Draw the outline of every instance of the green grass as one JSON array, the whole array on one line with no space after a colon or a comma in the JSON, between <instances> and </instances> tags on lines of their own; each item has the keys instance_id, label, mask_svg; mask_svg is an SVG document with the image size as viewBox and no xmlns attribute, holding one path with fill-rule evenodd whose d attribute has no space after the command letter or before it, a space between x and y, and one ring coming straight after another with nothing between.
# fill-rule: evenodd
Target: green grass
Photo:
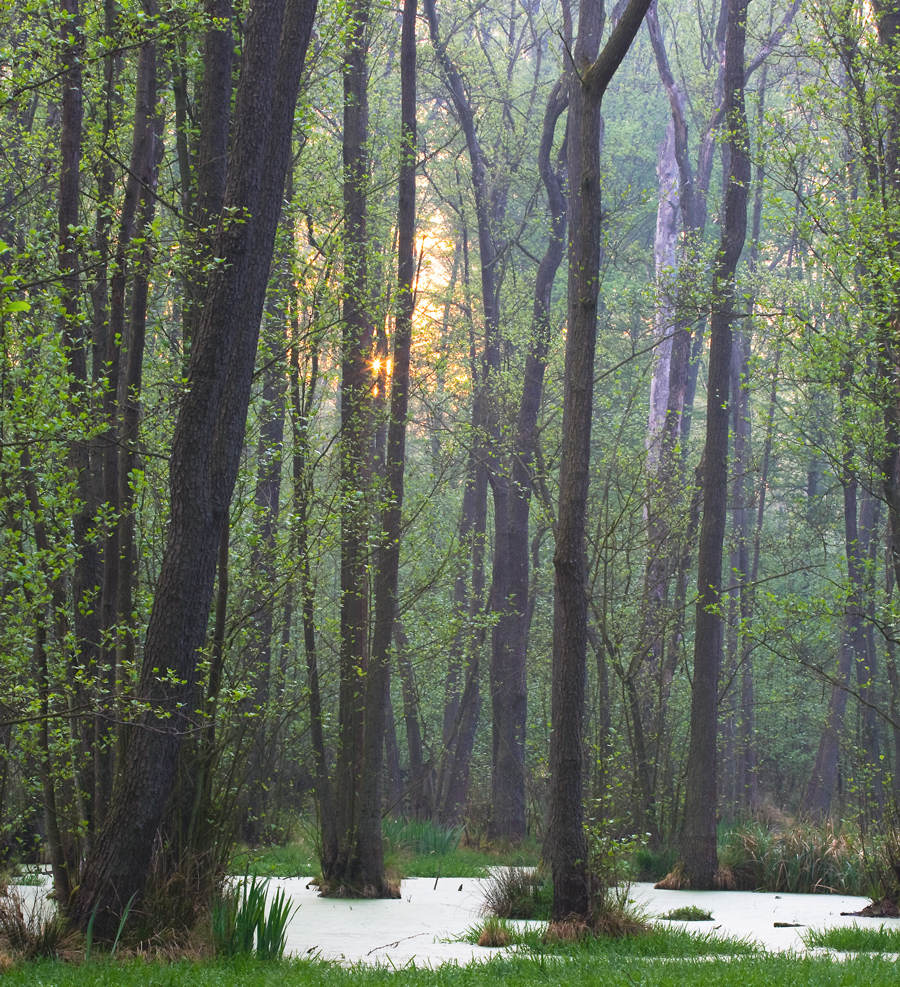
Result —
<instances>
[{"instance_id":1,"label":"green grass","mask_svg":"<svg viewBox=\"0 0 900 987\"><path fill-rule=\"evenodd\" d=\"M41 887L49 883L47 875L37 868L22 867L10 878L9 883L19 886Z\"/></svg>"},{"instance_id":2,"label":"green grass","mask_svg":"<svg viewBox=\"0 0 900 987\"><path fill-rule=\"evenodd\" d=\"M254 849L242 848L232 857L231 872L261 877L294 877L311 876L319 873L320 865L315 849L304 841L299 841L283 846L277 846Z\"/></svg>"},{"instance_id":3,"label":"green grass","mask_svg":"<svg viewBox=\"0 0 900 987\"><path fill-rule=\"evenodd\" d=\"M581 956L602 958L607 957L682 958L718 956L747 956L758 952L759 947L750 940L736 937L720 937L713 932L693 933L684 929L653 925L645 934L615 938L604 937L588 938L575 942L547 944L543 942L544 927L510 920L492 918L487 920L501 923L503 928L510 933L511 944L538 957L552 956L573 958ZM485 923L472 925L458 940L477 946Z\"/></svg>"},{"instance_id":4,"label":"green grass","mask_svg":"<svg viewBox=\"0 0 900 987\"><path fill-rule=\"evenodd\" d=\"M801 939L808 948L821 947L846 952L879 952L900 953L900 927L868 927L855 925L825 929L809 929L801 934Z\"/></svg>"},{"instance_id":5,"label":"green grass","mask_svg":"<svg viewBox=\"0 0 900 987\"><path fill-rule=\"evenodd\" d=\"M549 920L551 916L553 899L552 883L550 877L535 869L520 867L503 867L493 872L484 889L484 902L485 910L498 917L515 919L530 919Z\"/></svg>"},{"instance_id":6,"label":"green grass","mask_svg":"<svg viewBox=\"0 0 900 987\"><path fill-rule=\"evenodd\" d=\"M501 866L537 866L540 854L538 846L525 844L517 847L469 847L460 845L462 830L458 828L442 828L426 822L386 819L383 823L386 865L404 877L436 878L441 876L465 878L487 876L489 868ZM256 848L240 848L232 858L231 873L263 877L302 877L318 875L320 868L314 833L302 828L300 838L286 845Z\"/></svg>"},{"instance_id":7,"label":"green grass","mask_svg":"<svg viewBox=\"0 0 900 987\"><path fill-rule=\"evenodd\" d=\"M447 964L435 970L355 966L347 968L313 961L255 962L249 960L198 964L186 962L169 964L140 961L77 966L50 962L33 963L9 972L3 978L4 987L215 987L511 987L544 987L558 984L564 987L701 987L773 987L849 987L865 983L869 987L897 987L896 964L873 955L837 961L829 957L799 957L795 955L758 955L732 959L674 960L661 963L638 956L581 951L566 959L498 956L488 962L461 967Z\"/></svg>"},{"instance_id":8,"label":"green grass","mask_svg":"<svg viewBox=\"0 0 900 987\"><path fill-rule=\"evenodd\" d=\"M771 829L759 823L721 824L718 833L719 867L731 873L735 889L795 893L842 893L869 897L877 881L878 861L872 858L872 851L851 828L838 829L830 822L817 826L801 823L782 829Z\"/></svg>"},{"instance_id":9,"label":"green grass","mask_svg":"<svg viewBox=\"0 0 900 987\"><path fill-rule=\"evenodd\" d=\"M695 921L710 921L714 918L711 913L694 905L690 905L673 909L667 913L659 916L661 920L694 922Z\"/></svg>"}]
</instances>

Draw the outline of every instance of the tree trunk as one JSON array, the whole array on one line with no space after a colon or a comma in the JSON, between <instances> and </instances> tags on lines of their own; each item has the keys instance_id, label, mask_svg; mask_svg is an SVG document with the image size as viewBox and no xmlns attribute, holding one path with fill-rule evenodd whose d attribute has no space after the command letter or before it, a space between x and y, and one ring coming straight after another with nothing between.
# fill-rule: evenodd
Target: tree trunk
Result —
<instances>
[{"instance_id":1,"label":"tree trunk","mask_svg":"<svg viewBox=\"0 0 900 987\"><path fill-rule=\"evenodd\" d=\"M729 414L728 408L736 271L746 236L748 192L751 177L744 98L744 58L747 0L729 0L725 55L725 88L727 111L729 166L724 202L720 255L715 271L708 380L707 429L703 463L703 513L698 556L698 592L691 705L691 724L685 788L685 817L682 844L685 884L696 889L713 887L718 866L716 846L716 753L718 682L722 643L722 619L719 613L723 548L727 509Z\"/></svg>"},{"instance_id":2,"label":"tree trunk","mask_svg":"<svg viewBox=\"0 0 900 987\"><path fill-rule=\"evenodd\" d=\"M571 65L569 136L570 229L568 302L569 317L566 349L559 506L554 564L555 576L553 656L551 783L548 835L554 891L553 921L586 920L594 904L583 820L583 721L586 678L587 604L585 542L599 274L603 232L600 173L601 102L606 89L627 52L649 6L649 0L631 0L598 58L604 17L602 3L581 0L578 33Z\"/></svg>"},{"instance_id":3,"label":"tree trunk","mask_svg":"<svg viewBox=\"0 0 900 987\"><path fill-rule=\"evenodd\" d=\"M384 871L381 826L382 805L381 790L383 740L388 702L392 634L399 616L398 590L410 369L415 269L416 90L415 26L417 0L404 0L401 34L401 125L398 212L398 281L385 476L386 494L382 517L382 540L375 586L375 623L372 655L366 685L366 715L357 842L358 882L376 897L399 897L399 888L390 887Z\"/></svg>"},{"instance_id":4,"label":"tree trunk","mask_svg":"<svg viewBox=\"0 0 900 987\"><path fill-rule=\"evenodd\" d=\"M801 815L816 820L823 820L829 816L838 778L838 767L850 681L855 666L859 667L858 675L868 681L869 657L865 629L866 565L870 542L874 531L876 502L873 496L865 492L860 499L858 479L853 470L846 470L843 477L845 545L849 585L837 668L832 679L832 688L815 762L801 804Z\"/></svg>"},{"instance_id":5,"label":"tree trunk","mask_svg":"<svg viewBox=\"0 0 900 987\"><path fill-rule=\"evenodd\" d=\"M368 137L367 44L366 36L369 13L368 0L355 0L350 9L352 28L348 35L344 59L343 195L344 199L344 287L341 370L341 573L339 734L334 789L338 847L335 859L322 858L323 876L333 893L340 888L360 894L356 861L357 827L360 816L360 785L367 697L381 706L380 684L369 684L369 615L368 534L372 471L371 358L373 338L367 270L367 191L368 173L366 143ZM377 743L380 751L383 741L380 734Z\"/></svg>"},{"instance_id":6,"label":"tree trunk","mask_svg":"<svg viewBox=\"0 0 900 987\"><path fill-rule=\"evenodd\" d=\"M215 255L227 260L212 273L191 356L189 387L176 424L170 463L171 523L146 638L141 676L135 693L148 707L131 729L125 768L118 777L108 815L85 866L84 877L68 912L76 927L85 928L94 915L94 935L105 939L116 933L123 907L144 889L162 815L171 788L183 731L190 728L199 648L205 637L213 587L217 550L237 472L245 424L265 284L260 288L247 282L251 271L268 273L288 163L296 97L315 10L315 0L261 0L248 13L225 205L248 218L245 222L223 224L217 233Z\"/></svg>"},{"instance_id":7,"label":"tree trunk","mask_svg":"<svg viewBox=\"0 0 900 987\"><path fill-rule=\"evenodd\" d=\"M273 738L270 733L272 719L269 707L271 695L273 636L275 627L276 583L276 529L280 507L283 441L284 437L286 384L280 359L268 359L263 371L262 399L265 417L261 425L257 453L257 473L254 500L257 535L251 554L253 617L246 651L248 660L251 745L247 775L245 779L247 806L243 827L243 839L250 845L255 845L265 838L272 784ZM283 330L285 318L282 310L271 314L277 330ZM279 332L273 345L282 346Z\"/></svg>"}]
</instances>

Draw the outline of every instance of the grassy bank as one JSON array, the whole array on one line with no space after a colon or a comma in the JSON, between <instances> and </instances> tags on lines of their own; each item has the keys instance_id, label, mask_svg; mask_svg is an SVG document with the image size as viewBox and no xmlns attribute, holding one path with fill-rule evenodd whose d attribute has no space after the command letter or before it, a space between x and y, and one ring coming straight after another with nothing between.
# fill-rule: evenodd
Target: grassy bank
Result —
<instances>
[{"instance_id":1,"label":"grassy bank","mask_svg":"<svg viewBox=\"0 0 900 987\"><path fill-rule=\"evenodd\" d=\"M482 845L467 838L463 828L445 828L424 821L384 819L383 830L386 867L401 877L418 877L433 878L443 875L463 878L487 876L489 869L501 866L535 867L541 853L537 845L527 843L514 847ZM307 826L298 828L295 838L285 845L259 848L241 848L232 858L232 873L271 877L315 876L320 868L315 831Z\"/></svg>"},{"instance_id":2,"label":"grassy bank","mask_svg":"<svg viewBox=\"0 0 900 987\"><path fill-rule=\"evenodd\" d=\"M56 963L34 963L4 974L4 987L163 987L373 987L498 987L557 984L569 987L597 987L611 985L650 987L689 987L800 985L807 987L845 987L862 983L872 987L894 987L898 980L896 963L873 956L842 960L775 955L728 959L658 961L613 955L606 958L594 955L557 959L497 959L464 967L446 965L434 970L377 968L357 966L348 968L313 961L204 963L95 963L79 966Z\"/></svg>"}]
</instances>

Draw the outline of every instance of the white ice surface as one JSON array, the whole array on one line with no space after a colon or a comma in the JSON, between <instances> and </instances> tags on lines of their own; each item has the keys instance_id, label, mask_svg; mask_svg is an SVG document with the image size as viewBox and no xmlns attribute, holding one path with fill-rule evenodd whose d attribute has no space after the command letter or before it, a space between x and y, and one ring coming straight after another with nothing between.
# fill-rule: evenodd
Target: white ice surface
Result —
<instances>
[{"instance_id":1,"label":"white ice surface","mask_svg":"<svg viewBox=\"0 0 900 987\"><path fill-rule=\"evenodd\" d=\"M450 962L462 964L495 956L500 951L446 940L458 938L468 927L482 920L483 880L441 877L436 884L433 878L413 878L402 881L400 900L364 900L321 898L309 878L273 879L269 885L270 895L280 886L299 907L289 925L286 953L297 956L314 955L348 964L355 962L426 966ZM717 935L750 938L768 951L806 950L799 937L805 928L826 928L857 923L864 926L900 928L899 919L871 919L842 916L842 912L857 912L869 903L867 898L839 895L808 895L737 892L656 891L649 882L632 885L630 896L651 920L685 905L695 905L713 914L712 922L678 923L695 932L715 930ZM47 894L42 888L22 887L20 891L29 903ZM775 928L775 922L798 923L800 927Z\"/></svg>"},{"instance_id":2,"label":"white ice surface","mask_svg":"<svg viewBox=\"0 0 900 987\"><path fill-rule=\"evenodd\" d=\"M415 878L402 881L401 899L368 901L320 898L307 879L276 880L272 886L283 886L299 908L289 928L287 951L293 955L317 954L324 958L352 962L429 965L445 962L463 963L496 955L496 950L441 940L457 938L469 927L482 919L482 880L440 877L435 888L435 879ZM776 895L771 893L658 891L649 882L632 885L631 896L651 920L681 906L693 904L710 912L714 921L682 923L686 928L699 932L715 929L718 935L750 938L768 951L805 950L799 935L808 927L823 928L856 923L871 926L900 927L899 920L854 918L839 913L858 911L870 902L865 898L840 895ZM776 928L774 922L799 923L802 927Z\"/></svg>"}]
</instances>

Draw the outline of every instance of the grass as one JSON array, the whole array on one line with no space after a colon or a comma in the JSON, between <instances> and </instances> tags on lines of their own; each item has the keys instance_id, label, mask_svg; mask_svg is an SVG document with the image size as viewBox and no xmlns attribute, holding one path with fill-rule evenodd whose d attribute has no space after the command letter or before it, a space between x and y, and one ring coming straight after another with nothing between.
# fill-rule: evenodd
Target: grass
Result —
<instances>
[{"instance_id":1,"label":"grass","mask_svg":"<svg viewBox=\"0 0 900 987\"><path fill-rule=\"evenodd\" d=\"M484 910L499 918L548 920L551 916L553 895L552 883L548 875L534 869L522 867L505 867L493 872L484 889Z\"/></svg>"},{"instance_id":2,"label":"grass","mask_svg":"<svg viewBox=\"0 0 900 987\"><path fill-rule=\"evenodd\" d=\"M806 948L822 947L844 952L877 952L900 953L900 927L868 927L855 925L825 929L810 929L800 934Z\"/></svg>"},{"instance_id":3,"label":"grass","mask_svg":"<svg viewBox=\"0 0 900 987\"><path fill-rule=\"evenodd\" d=\"M284 846L275 846L256 849L241 848L232 859L231 871L258 877L291 877L310 876L318 873L320 866L316 849L303 839Z\"/></svg>"},{"instance_id":4,"label":"grass","mask_svg":"<svg viewBox=\"0 0 900 987\"><path fill-rule=\"evenodd\" d=\"M608 953L578 948L565 960L550 960L545 956L497 956L490 961L462 967L447 964L434 970L425 969L360 966L345 967L317 961L295 960L266 964L245 960L208 963L135 961L111 964L70 965L57 962L35 962L5 972L4 987L176 987L320 987L508 987L545 987L549 983L572 987L598 987L606 984L636 987L762 987L798 985L805 987L846 987L855 983L874 987L896 987L896 964L877 956L862 956L840 961L829 957L801 957L791 954L760 954L731 959L674 959L661 963L636 954Z\"/></svg>"},{"instance_id":5,"label":"grass","mask_svg":"<svg viewBox=\"0 0 900 987\"><path fill-rule=\"evenodd\" d=\"M16 874L11 877L9 883L18 886L41 887L49 883L47 875L38 868L21 867Z\"/></svg>"},{"instance_id":6,"label":"grass","mask_svg":"<svg viewBox=\"0 0 900 987\"><path fill-rule=\"evenodd\" d=\"M782 829L772 829L760 823L747 823L719 829L719 871L728 875L730 883L736 890L759 890L783 893L842 893L871 897L878 873L878 866L858 835L847 829L839 830L830 822L819 826L798 824Z\"/></svg>"},{"instance_id":7,"label":"grass","mask_svg":"<svg viewBox=\"0 0 900 987\"><path fill-rule=\"evenodd\" d=\"M661 880L672 871L678 858L678 852L673 848L668 848L657 850L644 846L637 849L635 855L635 862L634 879L638 881L651 881L655 883Z\"/></svg>"},{"instance_id":8,"label":"grass","mask_svg":"<svg viewBox=\"0 0 900 987\"><path fill-rule=\"evenodd\" d=\"M690 905L672 909L669 913L659 916L661 920L691 922L706 921L710 921L714 918L711 913L694 905Z\"/></svg>"},{"instance_id":9,"label":"grass","mask_svg":"<svg viewBox=\"0 0 900 987\"><path fill-rule=\"evenodd\" d=\"M254 877L246 878L237 886L226 889L218 902L214 904L211 917L213 940L217 954L230 957L255 953L259 959L274 960L282 958L285 949L288 923L299 906L293 906L282 888L278 889L272 899L268 900L267 881Z\"/></svg>"},{"instance_id":10,"label":"grass","mask_svg":"<svg viewBox=\"0 0 900 987\"><path fill-rule=\"evenodd\" d=\"M483 922L472 926L460 937L460 941L475 945L511 945L536 957L552 956L574 958L585 956L600 958L607 957L680 958L719 956L745 956L755 954L760 948L750 940L736 937L719 937L713 931L696 934L680 928L654 926L638 935L587 937L573 941L547 943L544 938L545 926L531 923L519 923L491 916ZM484 942L486 932L493 941ZM495 941L505 936L507 942Z\"/></svg>"},{"instance_id":11,"label":"grass","mask_svg":"<svg viewBox=\"0 0 900 987\"><path fill-rule=\"evenodd\" d=\"M470 846L464 844L462 827L448 828L436 826L426 821L389 819L383 821L386 865L404 877L437 878L441 876L465 878L487 876L490 869L500 866L535 867L540 855L538 847L526 844L514 847ZM285 845L256 848L241 847L232 858L231 872L261 877L300 877L318 875L320 868L315 832L308 826L300 826L298 838Z\"/></svg>"}]
</instances>

